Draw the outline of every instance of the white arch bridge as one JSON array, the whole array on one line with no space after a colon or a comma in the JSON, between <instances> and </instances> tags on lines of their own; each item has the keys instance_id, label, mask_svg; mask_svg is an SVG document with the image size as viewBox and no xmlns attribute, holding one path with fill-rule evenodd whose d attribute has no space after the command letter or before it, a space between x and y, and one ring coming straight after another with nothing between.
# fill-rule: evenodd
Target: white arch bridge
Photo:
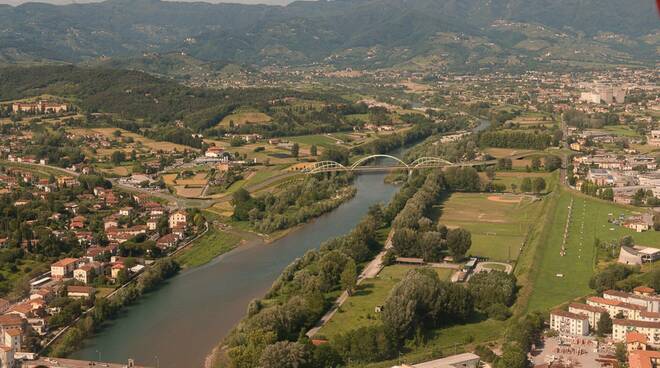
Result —
<instances>
[{"instance_id":1,"label":"white arch bridge","mask_svg":"<svg viewBox=\"0 0 660 368\"><path fill-rule=\"evenodd\" d=\"M437 168L451 166L464 166L464 164L456 164L438 157L422 157L417 159L410 163L407 163L400 159L394 156L383 154L374 154L360 159L350 166L346 166L334 161L321 161L314 164L303 169L302 172L308 174L314 174L328 172L334 172L345 171L349 172L358 171L379 171L402 170L410 171L412 170L430 168ZM389 159L395 161L395 165L365 165L369 162L376 159Z\"/></svg>"}]
</instances>

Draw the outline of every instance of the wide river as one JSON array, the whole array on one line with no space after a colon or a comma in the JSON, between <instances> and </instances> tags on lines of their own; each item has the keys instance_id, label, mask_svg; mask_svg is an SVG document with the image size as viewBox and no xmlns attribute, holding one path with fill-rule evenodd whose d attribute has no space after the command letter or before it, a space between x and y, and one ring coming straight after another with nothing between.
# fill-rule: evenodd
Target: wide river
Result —
<instances>
[{"instance_id":1,"label":"wide river","mask_svg":"<svg viewBox=\"0 0 660 368\"><path fill-rule=\"evenodd\" d=\"M202 367L205 358L216 345L245 314L249 301L263 296L283 269L296 258L301 256L308 250L318 248L323 241L349 232L373 203L388 203L398 188L384 183L385 174L362 174L356 178L357 193L354 198L329 213L318 218L283 238L270 244L256 244L242 246L217 258L205 266L184 271L158 290L143 297L138 304L128 308L124 314L87 342L85 348L74 354L73 358L125 363L129 357L135 359L137 364L167 368L183 368Z\"/></svg>"}]
</instances>

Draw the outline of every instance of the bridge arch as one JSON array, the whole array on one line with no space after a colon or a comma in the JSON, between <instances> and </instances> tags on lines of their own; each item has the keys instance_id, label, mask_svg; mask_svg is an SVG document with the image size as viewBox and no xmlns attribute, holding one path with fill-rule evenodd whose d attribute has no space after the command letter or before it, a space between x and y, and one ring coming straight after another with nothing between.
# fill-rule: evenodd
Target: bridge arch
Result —
<instances>
[{"instance_id":1,"label":"bridge arch","mask_svg":"<svg viewBox=\"0 0 660 368\"><path fill-rule=\"evenodd\" d=\"M376 158L388 158L396 161L403 165L407 170L410 166L400 159L396 157L391 155L381 154L374 154L360 159L350 166L350 170L354 170L366 162L372 160Z\"/></svg>"},{"instance_id":2,"label":"bridge arch","mask_svg":"<svg viewBox=\"0 0 660 368\"><path fill-rule=\"evenodd\" d=\"M455 164L447 160L437 157L421 157L412 162L409 166L412 168L417 168L427 166L435 166L439 164L444 164L450 166Z\"/></svg>"},{"instance_id":3,"label":"bridge arch","mask_svg":"<svg viewBox=\"0 0 660 368\"><path fill-rule=\"evenodd\" d=\"M333 161L321 161L316 163L311 167L304 170L307 173L311 174L330 171L347 171L352 170L337 162Z\"/></svg>"}]
</instances>

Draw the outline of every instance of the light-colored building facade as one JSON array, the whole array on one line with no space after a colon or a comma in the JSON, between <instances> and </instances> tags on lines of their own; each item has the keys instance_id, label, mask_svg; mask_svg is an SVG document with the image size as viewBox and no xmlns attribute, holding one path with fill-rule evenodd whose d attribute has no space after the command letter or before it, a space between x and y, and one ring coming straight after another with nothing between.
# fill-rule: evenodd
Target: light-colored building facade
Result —
<instances>
[{"instance_id":1,"label":"light-colored building facade","mask_svg":"<svg viewBox=\"0 0 660 368\"><path fill-rule=\"evenodd\" d=\"M51 265L51 278L59 279L71 276L76 267L78 260L74 258L65 258L56 262Z\"/></svg>"},{"instance_id":2,"label":"light-colored building facade","mask_svg":"<svg viewBox=\"0 0 660 368\"><path fill-rule=\"evenodd\" d=\"M656 347L660 347L660 322L653 322L624 319L615 319L613 322L613 334L612 336L615 342L626 342L626 335L630 332L637 332L646 336L649 344Z\"/></svg>"},{"instance_id":3,"label":"light-colored building facade","mask_svg":"<svg viewBox=\"0 0 660 368\"><path fill-rule=\"evenodd\" d=\"M577 303L571 303L569 306L569 312L575 314L586 316L588 318L590 329L597 329L598 324L603 314L608 312L605 308L593 306L587 304Z\"/></svg>"},{"instance_id":4,"label":"light-colored building facade","mask_svg":"<svg viewBox=\"0 0 660 368\"><path fill-rule=\"evenodd\" d=\"M589 320L587 316L582 315L560 310L551 311L550 318L550 328L562 334L581 336L585 336L589 334Z\"/></svg>"}]
</instances>

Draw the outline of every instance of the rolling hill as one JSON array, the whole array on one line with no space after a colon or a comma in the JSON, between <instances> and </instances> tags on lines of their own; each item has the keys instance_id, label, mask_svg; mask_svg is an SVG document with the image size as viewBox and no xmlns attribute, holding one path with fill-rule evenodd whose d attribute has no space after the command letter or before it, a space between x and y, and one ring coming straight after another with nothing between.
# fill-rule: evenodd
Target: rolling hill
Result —
<instances>
[{"instance_id":1,"label":"rolling hill","mask_svg":"<svg viewBox=\"0 0 660 368\"><path fill-rule=\"evenodd\" d=\"M9 63L32 61L80 62L98 59L142 57L146 53L182 52L197 60L232 62L259 66L272 64L297 65L321 63L342 67L389 67L473 69L482 67L529 66L550 61L609 64L653 64L658 56L660 29L655 4L649 0L458 0L368 0L300 1L283 6L169 2L157 0L109 0L99 3L59 6L35 3L0 7L0 62Z\"/></svg>"}]
</instances>

